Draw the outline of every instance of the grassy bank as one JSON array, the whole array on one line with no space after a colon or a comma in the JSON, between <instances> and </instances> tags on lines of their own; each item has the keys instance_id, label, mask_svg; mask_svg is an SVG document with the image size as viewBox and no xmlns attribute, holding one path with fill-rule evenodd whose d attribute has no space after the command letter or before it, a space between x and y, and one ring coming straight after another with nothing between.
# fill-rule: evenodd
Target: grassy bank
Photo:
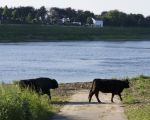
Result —
<instances>
[{"instance_id":1,"label":"grassy bank","mask_svg":"<svg viewBox=\"0 0 150 120\"><path fill-rule=\"evenodd\" d=\"M141 77L132 78L131 82L130 80L131 85L130 89L126 90L124 95L125 111L126 115L127 115L129 120L150 120L150 77L144 76L139 76Z\"/></svg>"},{"instance_id":2,"label":"grassy bank","mask_svg":"<svg viewBox=\"0 0 150 120\"><path fill-rule=\"evenodd\" d=\"M54 114L55 113L59 111L59 110L62 106L69 95L69 93L65 92L64 91L59 89L55 90L52 90L52 101L50 101L47 95L44 95L40 96L34 92L27 90L21 91L17 86L13 85L0 85L0 120L50 120L50 119ZM58 103L60 104L57 104Z\"/></svg>"},{"instance_id":3,"label":"grassy bank","mask_svg":"<svg viewBox=\"0 0 150 120\"><path fill-rule=\"evenodd\" d=\"M49 101L48 96L46 95L39 96L35 93L31 91L26 90L22 91L16 86L14 85L0 85L0 120L50 120L50 119L55 113L59 111L71 94L72 95L76 90L83 89L90 89L92 83L90 82L77 82L75 83L63 83L59 85L59 89L53 90L51 91L52 95L52 101ZM141 76L133 78L130 81L130 87L129 89L125 89L123 93L123 100L125 112L128 118L128 120L150 120L150 77L145 76L141 75Z\"/></svg>"},{"instance_id":4,"label":"grassy bank","mask_svg":"<svg viewBox=\"0 0 150 120\"><path fill-rule=\"evenodd\" d=\"M122 27L112 27L96 28L76 26L58 26L30 25L0 25L0 42L17 42L36 41L45 41L64 40L108 40L117 40L115 39L122 40L128 40L128 39L132 40L139 39L139 40L142 39L150 40L150 28L139 28L133 27L135 28L129 27L124 28Z\"/></svg>"}]
</instances>

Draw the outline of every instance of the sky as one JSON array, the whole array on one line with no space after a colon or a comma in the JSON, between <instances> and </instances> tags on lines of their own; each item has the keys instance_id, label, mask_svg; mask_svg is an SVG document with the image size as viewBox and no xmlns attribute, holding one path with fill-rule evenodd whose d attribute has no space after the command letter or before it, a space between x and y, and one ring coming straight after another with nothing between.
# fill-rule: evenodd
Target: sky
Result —
<instances>
[{"instance_id":1,"label":"sky","mask_svg":"<svg viewBox=\"0 0 150 120\"><path fill-rule=\"evenodd\" d=\"M44 6L47 8L55 7L64 8L70 7L75 9L77 10L79 9L84 10L88 10L96 14L101 14L101 12L106 11L117 9L118 10L127 13L144 14L142 15L146 16L150 15L150 0L0 0L0 6L3 7L6 5L9 7L27 6L32 6L36 8L41 8L39 7Z\"/></svg>"}]
</instances>

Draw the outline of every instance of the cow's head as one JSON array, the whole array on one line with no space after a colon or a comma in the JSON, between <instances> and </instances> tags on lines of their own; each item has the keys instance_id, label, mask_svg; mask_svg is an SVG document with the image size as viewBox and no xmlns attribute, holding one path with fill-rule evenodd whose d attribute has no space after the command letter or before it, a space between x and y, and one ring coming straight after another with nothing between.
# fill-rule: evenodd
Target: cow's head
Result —
<instances>
[{"instance_id":1,"label":"cow's head","mask_svg":"<svg viewBox=\"0 0 150 120\"><path fill-rule=\"evenodd\" d=\"M21 88L25 88L29 87L29 82L26 80L20 80L19 83L19 87Z\"/></svg>"},{"instance_id":2,"label":"cow's head","mask_svg":"<svg viewBox=\"0 0 150 120\"><path fill-rule=\"evenodd\" d=\"M58 88L58 82L54 79L52 79L51 82L51 88L53 89Z\"/></svg>"},{"instance_id":3,"label":"cow's head","mask_svg":"<svg viewBox=\"0 0 150 120\"><path fill-rule=\"evenodd\" d=\"M129 80L127 78L124 82L124 86L125 88L129 88L130 87L129 84Z\"/></svg>"}]
</instances>

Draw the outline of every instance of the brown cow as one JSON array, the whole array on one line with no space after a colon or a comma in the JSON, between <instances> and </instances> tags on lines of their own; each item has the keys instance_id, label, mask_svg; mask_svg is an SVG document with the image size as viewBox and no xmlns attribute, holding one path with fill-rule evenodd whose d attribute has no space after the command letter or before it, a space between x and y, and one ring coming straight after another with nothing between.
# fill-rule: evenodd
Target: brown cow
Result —
<instances>
[{"instance_id":1,"label":"brown cow","mask_svg":"<svg viewBox=\"0 0 150 120\"><path fill-rule=\"evenodd\" d=\"M124 88L129 88L129 81L127 80L123 80L125 81L121 80L105 79L94 79L92 85L91 89L89 93L89 97L87 98L89 98L89 102L91 102L91 99L94 94L95 94L96 97L98 102L100 103L101 102L98 97L99 91L103 92L104 93L112 93L111 102L113 102L113 99L114 95L119 95L120 99L121 100L122 100L121 93L122 92Z\"/></svg>"},{"instance_id":2,"label":"brown cow","mask_svg":"<svg viewBox=\"0 0 150 120\"><path fill-rule=\"evenodd\" d=\"M51 100L50 88L51 89L53 89L58 88L58 84L56 80L54 79L53 79L42 77L33 79L20 80L19 82L19 86L22 88L28 88L32 90L33 90L38 93L47 94Z\"/></svg>"}]
</instances>

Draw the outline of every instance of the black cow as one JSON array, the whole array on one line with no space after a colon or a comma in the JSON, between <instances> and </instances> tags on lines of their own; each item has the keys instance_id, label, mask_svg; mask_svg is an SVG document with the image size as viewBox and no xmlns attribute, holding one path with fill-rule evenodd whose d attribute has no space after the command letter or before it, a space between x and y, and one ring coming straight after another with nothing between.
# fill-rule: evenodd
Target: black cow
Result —
<instances>
[{"instance_id":1,"label":"black cow","mask_svg":"<svg viewBox=\"0 0 150 120\"><path fill-rule=\"evenodd\" d=\"M47 78L41 77L40 78L30 79L24 80L20 80L19 82L19 86L22 88L28 88L32 90L33 90L38 93L47 94L51 100L50 88L51 89L53 89L58 88L58 84L56 80L54 79Z\"/></svg>"},{"instance_id":2,"label":"black cow","mask_svg":"<svg viewBox=\"0 0 150 120\"><path fill-rule=\"evenodd\" d=\"M105 79L94 79L92 85L91 89L89 93L89 97L87 98L89 98L89 102L91 102L91 99L94 94L95 94L96 97L98 102L100 103L101 102L98 97L99 91L103 92L104 93L112 93L111 102L113 102L113 99L114 95L119 95L121 101L122 101L121 92L122 92L124 88L129 88L129 81L127 80L123 80L125 81L121 80Z\"/></svg>"}]
</instances>

